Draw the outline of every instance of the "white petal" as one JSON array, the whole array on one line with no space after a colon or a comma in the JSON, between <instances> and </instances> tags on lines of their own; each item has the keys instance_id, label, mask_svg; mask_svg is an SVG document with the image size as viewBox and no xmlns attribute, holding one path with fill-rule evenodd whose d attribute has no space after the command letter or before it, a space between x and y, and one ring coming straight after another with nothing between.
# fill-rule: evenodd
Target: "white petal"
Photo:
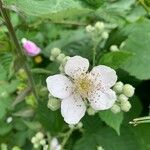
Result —
<instances>
[{"instance_id":1,"label":"white petal","mask_svg":"<svg viewBox=\"0 0 150 150\"><path fill-rule=\"evenodd\" d=\"M102 82L103 85L107 87L111 87L115 84L117 80L117 76L115 70L114 70L111 68L103 65L99 65L99 66L94 67L91 72L91 74L95 77L97 82Z\"/></svg>"},{"instance_id":2,"label":"white petal","mask_svg":"<svg viewBox=\"0 0 150 150\"><path fill-rule=\"evenodd\" d=\"M104 110L108 109L112 107L116 100L116 95L114 91L110 89L106 89L102 91L102 90L93 91L89 96L88 99L90 103L92 108L96 110Z\"/></svg>"},{"instance_id":3,"label":"white petal","mask_svg":"<svg viewBox=\"0 0 150 150\"><path fill-rule=\"evenodd\" d=\"M46 79L47 85L47 87L49 91L53 96L58 98L63 99L71 95L73 91L73 85L71 81L65 76L61 74L57 74L57 75L50 76Z\"/></svg>"},{"instance_id":4,"label":"white petal","mask_svg":"<svg viewBox=\"0 0 150 150\"><path fill-rule=\"evenodd\" d=\"M82 75L80 74L85 73L87 72L89 67L89 63L88 59L84 58L80 56L73 56L75 57L71 57L66 63L65 68L65 73L71 77L74 78L77 76Z\"/></svg>"},{"instance_id":5,"label":"white petal","mask_svg":"<svg viewBox=\"0 0 150 150\"><path fill-rule=\"evenodd\" d=\"M86 110L86 108L85 104L80 95L74 94L71 95L71 96L67 98L62 100L61 105L61 113L64 118L65 122L67 122L69 124L77 124L84 115Z\"/></svg>"}]
</instances>

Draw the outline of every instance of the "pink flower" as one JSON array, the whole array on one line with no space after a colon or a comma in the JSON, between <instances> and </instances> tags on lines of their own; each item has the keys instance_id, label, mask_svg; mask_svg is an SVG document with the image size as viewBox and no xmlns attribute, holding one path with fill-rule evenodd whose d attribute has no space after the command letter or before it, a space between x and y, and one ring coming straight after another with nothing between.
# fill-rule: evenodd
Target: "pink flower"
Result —
<instances>
[{"instance_id":1,"label":"pink flower","mask_svg":"<svg viewBox=\"0 0 150 150\"><path fill-rule=\"evenodd\" d=\"M27 55L31 56L35 56L38 55L41 51L41 50L35 43L24 38L20 41L22 41L23 47Z\"/></svg>"}]
</instances>

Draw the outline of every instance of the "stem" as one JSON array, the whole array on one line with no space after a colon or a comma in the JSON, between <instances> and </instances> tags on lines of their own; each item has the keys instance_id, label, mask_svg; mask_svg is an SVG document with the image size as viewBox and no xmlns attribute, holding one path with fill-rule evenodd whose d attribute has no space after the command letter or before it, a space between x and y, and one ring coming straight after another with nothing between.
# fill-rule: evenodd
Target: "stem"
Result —
<instances>
[{"instance_id":1,"label":"stem","mask_svg":"<svg viewBox=\"0 0 150 150\"><path fill-rule=\"evenodd\" d=\"M9 32L14 43L16 47L16 49L14 49L14 51L18 58L21 58L21 60L27 60L25 59L26 57L22 50L20 46L17 38L13 27L9 18L7 14L7 12L5 8L3 8L3 5L2 0L0 0L0 11L5 22ZM34 95L38 103L38 97L36 92L35 87L34 81L31 73L26 63L25 63L23 67L28 77L29 82L32 89Z\"/></svg>"},{"instance_id":2,"label":"stem","mask_svg":"<svg viewBox=\"0 0 150 150\"><path fill-rule=\"evenodd\" d=\"M128 123L135 125L133 126L135 126L139 124L146 123L150 123L150 116L146 116L148 117L143 117L132 119L134 120Z\"/></svg>"},{"instance_id":3,"label":"stem","mask_svg":"<svg viewBox=\"0 0 150 150\"><path fill-rule=\"evenodd\" d=\"M71 128L66 134L65 138L64 138L62 143L61 146L61 150L63 150L63 149L71 135L74 130L74 128Z\"/></svg>"},{"instance_id":4,"label":"stem","mask_svg":"<svg viewBox=\"0 0 150 150\"><path fill-rule=\"evenodd\" d=\"M93 68L95 66L96 60L96 49L98 45L99 41L98 40L96 41L93 40L94 44L93 49Z\"/></svg>"}]
</instances>

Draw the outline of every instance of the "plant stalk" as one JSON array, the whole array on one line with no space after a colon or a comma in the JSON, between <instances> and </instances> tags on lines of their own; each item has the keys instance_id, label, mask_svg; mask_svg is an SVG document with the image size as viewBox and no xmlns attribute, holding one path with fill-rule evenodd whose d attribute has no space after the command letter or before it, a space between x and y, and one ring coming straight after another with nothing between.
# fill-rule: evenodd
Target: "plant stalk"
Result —
<instances>
[{"instance_id":1,"label":"plant stalk","mask_svg":"<svg viewBox=\"0 0 150 150\"><path fill-rule=\"evenodd\" d=\"M8 30L13 41L16 48L15 50L14 48L14 53L16 54L17 58L20 58L22 60L27 60L25 59L26 57L23 51L22 52L22 48L21 48L15 33L14 29L10 20L8 16L7 11L3 6L2 0L0 0L0 11L2 16L4 20ZM33 93L36 99L37 104L38 102L38 98L35 88L35 84L31 73L27 64L25 63L23 67L28 77L28 80Z\"/></svg>"}]
</instances>

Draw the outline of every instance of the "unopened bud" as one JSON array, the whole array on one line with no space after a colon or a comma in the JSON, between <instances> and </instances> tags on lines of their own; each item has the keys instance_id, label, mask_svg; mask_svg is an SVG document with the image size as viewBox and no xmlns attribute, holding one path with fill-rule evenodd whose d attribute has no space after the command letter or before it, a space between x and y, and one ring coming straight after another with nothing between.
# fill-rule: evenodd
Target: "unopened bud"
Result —
<instances>
[{"instance_id":1,"label":"unopened bud","mask_svg":"<svg viewBox=\"0 0 150 150\"><path fill-rule=\"evenodd\" d=\"M38 140L42 140L44 138L44 134L42 132L38 132L36 135L36 137Z\"/></svg>"},{"instance_id":2,"label":"unopened bud","mask_svg":"<svg viewBox=\"0 0 150 150\"><path fill-rule=\"evenodd\" d=\"M83 123L81 122L80 121L77 125L78 128L82 128L83 127Z\"/></svg>"},{"instance_id":3,"label":"unopened bud","mask_svg":"<svg viewBox=\"0 0 150 150\"><path fill-rule=\"evenodd\" d=\"M65 58L65 54L62 53L58 55L56 59L58 63L62 63L64 58Z\"/></svg>"},{"instance_id":4,"label":"unopened bud","mask_svg":"<svg viewBox=\"0 0 150 150\"><path fill-rule=\"evenodd\" d=\"M61 64L59 67L59 71L62 73L64 73L64 66Z\"/></svg>"},{"instance_id":5,"label":"unopened bud","mask_svg":"<svg viewBox=\"0 0 150 150\"><path fill-rule=\"evenodd\" d=\"M54 48L51 50L51 54L53 57L57 57L61 52L62 51L58 48Z\"/></svg>"},{"instance_id":6,"label":"unopened bud","mask_svg":"<svg viewBox=\"0 0 150 150\"><path fill-rule=\"evenodd\" d=\"M89 25L87 26L86 27L86 31L89 32L89 33L94 31L95 29L93 26Z\"/></svg>"},{"instance_id":7,"label":"unopened bud","mask_svg":"<svg viewBox=\"0 0 150 150\"><path fill-rule=\"evenodd\" d=\"M116 114L117 112L118 114L121 110L120 107L116 104L115 104L111 107L111 111Z\"/></svg>"},{"instance_id":8,"label":"unopened bud","mask_svg":"<svg viewBox=\"0 0 150 150\"><path fill-rule=\"evenodd\" d=\"M104 150L102 146L98 146L97 149L98 150Z\"/></svg>"},{"instance_id":9,"label":"unopened bud","mask_svg":"<svg viewBox=\"0 0 150 150\"><path fill-rule=\"evenodd\" d=\"M59 109L61 104L60 100L56 98L52 97L50 97L48 101L47 107L53 111L55 111Z\"/></svg>"},{"instance_id":10,"label":"unopened bud","mask_svg":"<svg viewBox=\"0 0 150 150\"><path fill-rule=\"evenodd\" d=\"M13 118L12 117L8 117L6 121L8 124L12 122Z\"/></svg>"},{"instance_id":11,"label":"unopened bud","mask_svg":"<svg viewBox=\"0 0 150 150\"><path fill-rule=\"evenodd\" d=\"M105 26L103 22L98 21L97 23L96 21L95 28L99 30L103 30Z\"/></svg>"},{"instance_id":12,"label":"unopened bud","mask_svg":"<svg viewBox=\"0 0 150 150\"><path fill-rule=\"evenodd\" d=\"M34 144L35 143L38 141L36 137L32 137L31 142L32 143Z\"/></svg>"},{"instance_id":13,"label":"unopened bud","mask_svg":"<svg viewBox=\"0 0 150 150\"><path fill-rule=\"evenodd\" d=\"M125 84L123 87L123 94L127 96L128 97L132 97L134 95L135 89L133 86L129 84Z\"/></svg>"},{"instance_id":14,"label":"unopened bud","mask_svg":"<svg viewBox=\"0 0 150 150\"><path fill-rule=\"evenodd\" d=\"M46 144L46 140L44 139L43 138L40 142L40 144L44 146Z\"/></svg>"},{"instance_id":15,"label":"unopened bud","mask_svg":"<svg viewBox=\"0 0 150 150\"><path fill-rule=\"evenodd\" d=\"M11 149L13 150L22 150L17 146L16 146Z\"/></svg>"},{"instance_id":16,"label":"unopened bud","mask_svg":"<svg viewBox=\"0 0 150 150\"><path fill-rule=\"evenodd\" d=\"M102 38L104 39L108 39L109 35L108 32L104 31L102 34Z\"/></svg>"},{"instance_id":17,"label":"unopened bud","mask_svg":"<svg viewBox=\"0 0 150 150\"><path fill-rule=\"evenodd\" d=\"M20 41L22 41L23 47L27 55L31 56L35 56L39 54L41 51L41 49L33 42L24 38Z\"/></svg>"},{"instance_id":18,"label":"unopened bud","mask_svg":"<svg viewBox=\"0 0 150 150\"><path fill-rule=\"evenodd\" d=\"M63 60L62 64L65 65L68 60L70 57L68 56L66 56Z\"/></svg>"},{"instance_id":19,"label":"unopened bud","mask_svg":"<svg viewBox=\"0 0 150 150\"><path fill-rule=\"evenodd\" d=\"M110 50L110 51L115 52L120 50L118 48L117 45L111 45Z\"/></svg>"},{"instance_id":20,"label":"unopened bud","mask_svg":"<svg viewBox=\"0 0 150 150\"><path fill-rule=\"evenodd\" d=\"M52 54L49 59L52 61L56 60L55 59L55 58Z\"/></svg>"},{"instance_id":21,"label":"unopened bud","mask_svg":"<svg viewBox=\"0 0 150 150\"><path fill-rule=\"evenodd\" d=\"M114 85L113 90L117 93L121 93L123 88L123 83L120 81L118 82Z\"/></svg>"},{"instance_id":22,"label":"unopened bud","mask_svg":"<svg viewBox=\"0 0 150 150\"><path fill-rule=\"evenodd\" d=\"M41 144L37 143L33 145L35 149L39 147L40 145Z\"/></svg>"},{"instance_id":23,"label":"unopened bud","mask_svg":"<svg viewBox=\"0 0 150 150\"><path fill-rule=\"evenodd\" d=\"M132 106L131 105L129 101L127 101L123 103L122 102L120 106L122 111L127 112L131 109Z\"/></svg>"},{"instance_id":24,"label":"unopened bud","mask_svg":"<svg viewBox=\"0 0 150 150\"><path fill-rule=\"evenodd\" d=\"M128 101L128 97L123 94L120 94L117 99L118 99L118 101L122 103Z\"/></svg>"},{"instance_id":25,"label":"unopened bud","mask_svg":"<svg viewBox=\"0 0 150 150\"><path fill-rule=\"evenodd\" d=\"M87 113L90 115L96 115L94 114L98 111L96 111L91 107L90 106L87 110Z\"/></svg>"}]
</instances>

